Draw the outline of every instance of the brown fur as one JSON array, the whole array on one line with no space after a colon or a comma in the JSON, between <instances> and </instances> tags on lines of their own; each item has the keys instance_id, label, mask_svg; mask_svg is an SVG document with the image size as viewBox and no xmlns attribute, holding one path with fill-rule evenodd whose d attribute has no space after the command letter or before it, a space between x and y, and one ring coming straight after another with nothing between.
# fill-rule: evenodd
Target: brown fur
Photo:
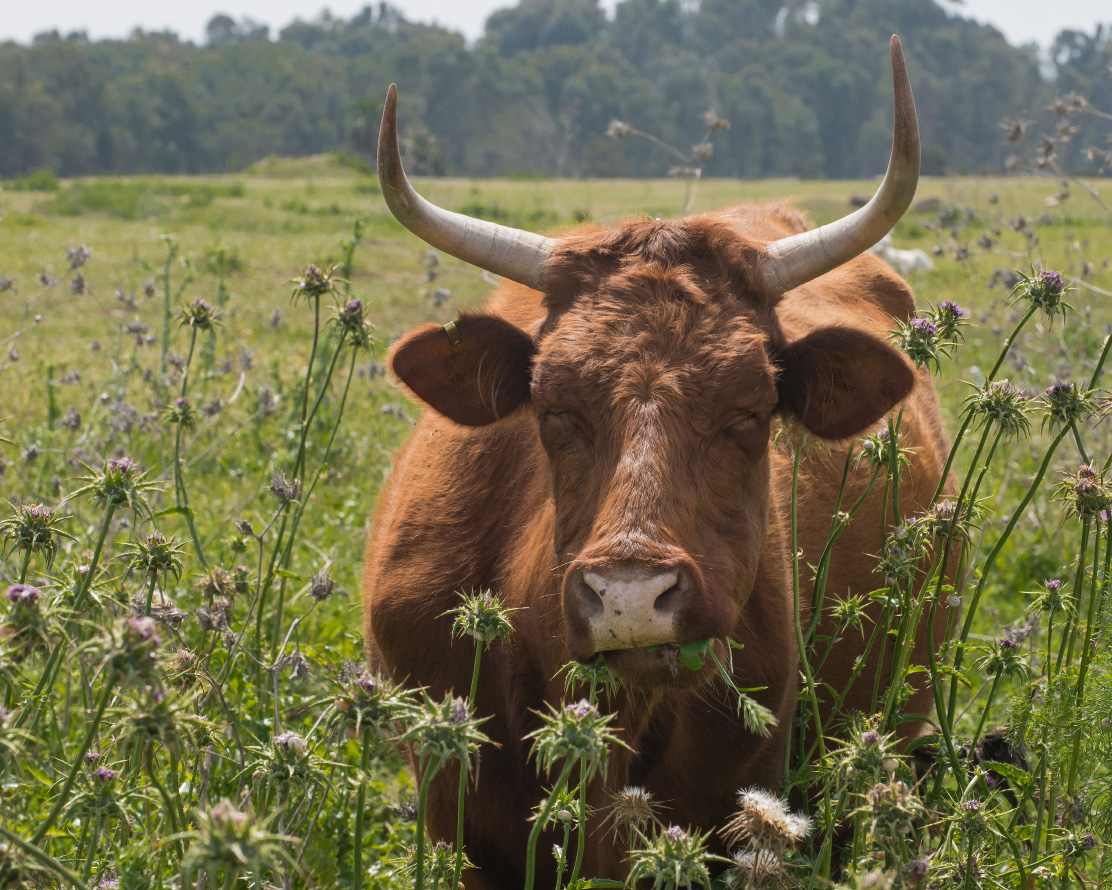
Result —
<instances>
[{"instance_id":1,"label":"brown fur","mask_svg":"<svg viewBox=\"0 0 1112 890\"><path fill-rule=\"evenodd\" d=\"M476 708L496 746L485 746L480 781L467 792L466 850L479 869L466 877L468 889L521 886L530 813L545 793L523 738L539 726L536 712L564 695L558 669L571 659L592 656L575 600L584 565L678 566L688 586L679 621L681 641L730 637L744 645L734 656L734 674L780 721L767 740L743 729L727 692L708 669L673 681L657 662L636 650L611 654L610 664L628 683L605 707L613 711L632 752L613 751L607 778L591 786L592 821L583 874L616 877L625 875L624 853L599 826L610 791L641 783L666 805L668 821L707 830L724 823L739 787L778 787L798 686L798 657L792 614L789 518L793 436L772 436L788 416L833 441L806 449L798 479L801 566L816 562L825 544L850 442L841 438L868 431L900 400L902 442L913 451L900 489L906 516L926 508L940 477L946 444L932 383L884 343L892 327L915 312L909 287L880 261L866 254L783 297L765 292L755 270L762 244L806 228L800 214L786 206L770 204L664 222L646 220L566 235L548 265L546 295L506 283L487 308L492 334L464 332L455 367L531 368L529 387L516 407L504 394L522 386L493 372L481 383L428 397L443 413L426 410L400 457L378 511L363 578L367 640L371 662L400 682L426 686L435 697L468 689L473 653L470 642L452 642L445 612L458 604L457 590L492 588L516 608L514 637L484 657ZM834 548L826 594L868 593L881 583L871 570L883 541L880 485ZM457 776L446 771L432 785L428 823L432 836L454 842ZM408 337L395 349L394 370L442 361L446 348L431 327ZM859 647L850 639L834 650L820 678L835 689L845 689ZM845 705L869 712L877 653ZM851 472L844 502L854 503L869 478L865 465ZM906 706L910 712L929 712L930 692L920 687ZM552 884L552 857L539 855L539 884ZM512 325L530 338L497 336L498 325ZM804 613L809 610L810 576L803 572ZM483 419L483 405L496 405L497 423ZM927 660L922 632L914 663ZM941 608L936 640L944 634Z\"/></svg>"}]
</instances>

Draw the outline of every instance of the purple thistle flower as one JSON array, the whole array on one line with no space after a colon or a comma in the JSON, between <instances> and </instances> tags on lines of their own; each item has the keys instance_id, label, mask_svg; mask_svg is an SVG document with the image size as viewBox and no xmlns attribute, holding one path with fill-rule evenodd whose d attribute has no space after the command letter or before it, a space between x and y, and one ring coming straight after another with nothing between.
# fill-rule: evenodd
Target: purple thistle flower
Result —
<instances>
[{"instance_id":1,"label":"purple thistle flower","mask_svg":"<svg viewBox=\"0 0 1112 890\"><path fill-rule=\"evenodd\" d=\"M938 307L940 315L948 316L954 319L959 319L967 317L969 313L957 304L949 300L942 300Z\"/></svg>"},{"instance_id":2,"label":"purple thistle flower","mask_svg":"<svg viewBox=\"0 0 1112 890\"><path fill-rule=\"evenodd\" d=\"M663 832L670 842L674 844L682 841L686 839L686 834L682 828L672 825Z\"/></svg>"},{"instance_id":3,"label":"purple thistle flower","mask_svg":"<svg viewBox=\"0 0 1112 890\"><path fill-rule=\"evenodd\" d=\"M1060 296L1064 291L1064 283L1060 273L1052 270L1042 270L1038 276L1039 281L1046 293L1056 296Z\"/></svg>"},{"instance_id":4,"label":"purple thistle flower","mask_svg":"<svg viewBox=\"0 0 1112 890\"><path fill-rule=\"evenodd\" d=\"M1014 651L1019 649L1021 645L1017 640L1006 638L998 641L1002 650L1010 651Z\"/></svg>"},{"instance_id":5,"label":"purple thistle flower","mask_svg":"<svg viewBox=\"0 0 1112 890\"><path fill-rule=\"evenodd\" d=\"M868 747L874 747L881 741L881 734L875 730L871 729L862 733L861 740Z\"/></svg>"},{"instance_id":6,"label":"purple thistle flower","mask_svg":"<svg viewBox=\"0 0 1112 890\"><path fill-rule=\"evenodd\" d=\"M925 339L933 338L937 333L937 328L928 318L916 318L911 321L911 326L914 332Z\"/></svg>"},{"instance_id":7,"label":"purple thistle flower","mask_svg":"<svg viewBox=\"0 0 1112 890\"><path fill-rule=\"evenodd\" d=\"M360 688L369 693L375 690L380 684L379 680L375 677L368 674L363 674L355 682Z\"/></svg>"},{"instance_id":8,"label":"purple thistle flower","mask_svg":"<svg viewBox=\"0 0 1112 890\"><path fill-rule=\"evenodd\" d=\"M1060 591L1062 584L1061 580L1055 579L1047 579L1045 582L1046 589L1050 592L1056 592Z\"/></svg>"},{"instance_id":9,"label":"purple thistle flower","mask_svg":"<svg viewBox=\"0 0 1112 890\"><path fill-rule=\"evenodd\" d=\"M6 594L9 601L16 607L33 607L43 595L38 588L25 584L13 584L7 588Z\"/></svg>"},{"instance_id":10,"label":"purple thistle flower","mask_svg":"<svg viewBox=\"0 0 1112 890\"><path fill-rule=\"evenodd\" d=\"M102 766L97 768L93 773L94 777L100 781L102 785L106 785L119 775L119 771Z\"/></svg>"},{"instance_id":11,"label":"purple thistle flower","mask_svg":"<svg viewBox=\"0 0 1112 890\"><path fill-rule=\"evenodd\" d=\"M470 718L466 701L462 698L453 698L450 710L449 717L449 721L451 725L456 726L463 724Z\"/></svg>"},{"instance_id":12,"label":"purple thistle flower","mask_svg":"<svg viewBox=\"0 0 1112 890\"><path fill-rule=\"evenodd\" d=\"M971 799L961 804L962 809L969 814L973 814L977 813L981 810L983 805L981 801L977 799Z\"/></svg>"},{"instance_id":13,"label":"purple thistle flower","mask_svg":"<svg viewBox=\"0 0 1112 890\"><path fill-rule=\"evenodd\" d=\"M1097 841L1095 837L1090 833L1085 835L1083 839L1083 844L1086 849L1094 849L1097 845Z\"/></svg>"},{"instance_id":14,"label":"purple thistle flower","mask_svg":"<svg viewBox=\"0 0 1112 890\"><path fill-rule=\"evenodd\" d=\"M109 471L125 476L129 475L135 467L135 462L126 456L120 458L110 459L107 464Z\"/></svg>"},{"instance_id":15,"label":"purple thistle flower","mask_svg":"<svg viewBox=\"0 0 1112 890\"><path fill-rule=\"evenodd\" d=\"M579 702L565 707L565 713L571 716L581 719L590 715L596 715L598 712L594 705L582 698Z\"/></svg>"}]
</instances>

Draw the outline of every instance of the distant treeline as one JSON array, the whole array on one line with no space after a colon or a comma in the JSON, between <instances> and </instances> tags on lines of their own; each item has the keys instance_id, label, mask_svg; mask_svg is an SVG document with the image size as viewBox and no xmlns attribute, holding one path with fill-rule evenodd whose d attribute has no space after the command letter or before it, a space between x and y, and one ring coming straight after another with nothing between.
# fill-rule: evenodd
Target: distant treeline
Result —
<instances>
[{"instance_id":1,"label":"distant treeline","mask_svg":"<svg viewBox=\"0 0 1112 890\"><path fill-rule=\"evenodd\" d=\"M1012 148L1004 144L1003 119L1049 119L1046 109L1055 96L1074 91L1112 112L1112 40L1103 33L1062 32L1054 42L1050 68L1041 71L1035 49L1013 47L993 28L974 23L931 0L622 0L610 21L594 0L524 0L491 16L477 46L442 28L410 23L386 3L367 7L349 21L328 16L292 24L272 40L266 27L220 15L210 21L204 47L181 41L172 33L135 33L128 39L91 42L82 34L37 36L31 46L0 44L0 179L44 169L63 175L154 172L193 173L235 170L270 154L293 156L340 150L369 157L375 144L382 99L390 81L399 83L404 154L412 172L454 175L660 176L681 161L647 140L607 137L615 118L688 152L706 131L701 115L711 108L732 126L715 134L705 176L858 177L882 173L887 158L892 114L887 45L892 32L903 39L920 116L926 173L999 172ZM1075 135L1064 161L1071 169L1085 170L1085 147L1105 142L1096 126Z\"/></svg>"}]
</instances>

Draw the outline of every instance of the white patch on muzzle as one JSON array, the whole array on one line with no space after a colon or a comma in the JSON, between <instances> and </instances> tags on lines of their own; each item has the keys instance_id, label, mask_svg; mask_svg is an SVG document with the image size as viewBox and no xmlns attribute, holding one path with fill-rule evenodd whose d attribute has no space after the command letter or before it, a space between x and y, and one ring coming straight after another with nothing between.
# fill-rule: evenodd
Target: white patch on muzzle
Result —
<instances>
[{"instance_id":1,"label":"white patch on muzzle","mask_svg":"<svg viewBox=\"0 0 1112 890\"><path fill-rule=\"evenodd\" d=\"M677 584L679 574L675 571L653 573L641 570L617 568L604 574L585 571L583 577L586 584L598 595L603 607L601 614L589 618L592 641L596 652L671 643L676 640L676 616L673 610L655 608L658 598Z\"/></svg>"}]
</instances>

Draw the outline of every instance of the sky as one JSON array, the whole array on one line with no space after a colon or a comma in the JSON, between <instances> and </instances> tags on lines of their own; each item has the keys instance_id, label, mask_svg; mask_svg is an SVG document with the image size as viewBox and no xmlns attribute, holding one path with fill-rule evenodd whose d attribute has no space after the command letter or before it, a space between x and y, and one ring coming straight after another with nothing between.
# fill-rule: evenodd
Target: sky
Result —
<instances>
[{"instance_id":1,"label":"sky","mask_svg":"<svg viewBox=\"0 0 1112 890\"><path fill-rule=\"evenodd\" d=\"M206 23L216 13L226 13L238 19L245 17L271 26L272 35L295 19L314 19L325 6L336 16L350 18L371 0L194 0L190 3L151 0L40 0L30 3L19 0L0 0L0 40L14 40L25 44L37 33L56 29L64 34L84 29L92 39L126 36L137 26L149 31L172 29L184 39L202 42ZM945 7L957 10L966 17L994 25L1014 44L1036 43L1045 48L1058 31L1068 27L1092 33L1097 21L1112 25L1112 5L1103 0L987 0L944 0ZM472 41L481 35L484 21L492 11L514 4L512 0L390 0L411 21L436 22L463 33ZM612 10L618 0L600 0L605 9Z\"/></svg>"}]
</instances>

